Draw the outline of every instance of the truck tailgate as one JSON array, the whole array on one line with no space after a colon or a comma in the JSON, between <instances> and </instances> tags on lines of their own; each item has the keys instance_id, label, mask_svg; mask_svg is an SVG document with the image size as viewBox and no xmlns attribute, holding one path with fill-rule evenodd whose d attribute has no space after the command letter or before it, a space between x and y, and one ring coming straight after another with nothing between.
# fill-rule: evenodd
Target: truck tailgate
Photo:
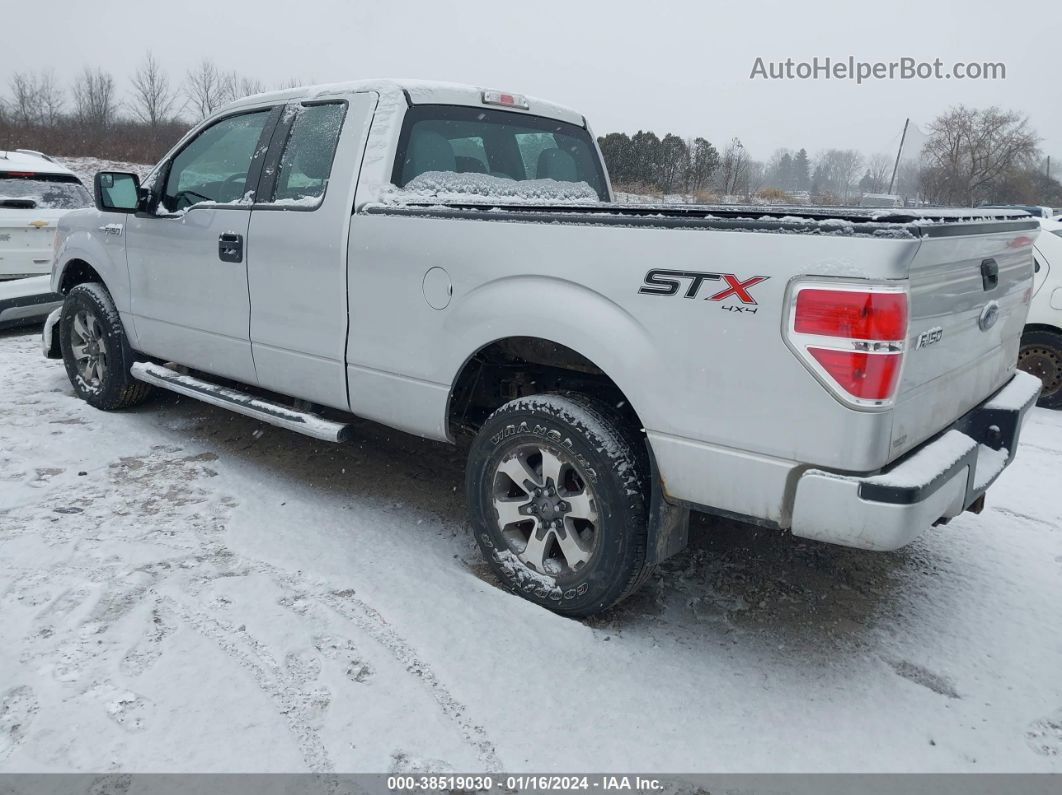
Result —
<instances>
[{"instance_id":1,"label":"truck tailgate","mask_svg":"<svg viewBox=\"0 0 1062 795\"><path fill-rule=\"evenodd\" d=\"M898 456L943 429L1002 387L1015 371L1019 344L1028 309L1033 281L1032 243L1036 232L1016 223L993 225L983 224L969 234L955 234L956 228L949 229L950 234L926 235L909 266L910 291L908 343L895 407L891 443L891 457Z\"/></svg>"}]
</instances>

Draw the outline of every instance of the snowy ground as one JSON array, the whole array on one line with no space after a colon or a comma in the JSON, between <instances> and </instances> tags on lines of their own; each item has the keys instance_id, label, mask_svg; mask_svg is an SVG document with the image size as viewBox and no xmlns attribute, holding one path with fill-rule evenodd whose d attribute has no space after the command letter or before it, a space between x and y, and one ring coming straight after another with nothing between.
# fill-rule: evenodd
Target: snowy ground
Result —
<instances>
[{"instance_id":1,"label":"snowy ground","mask_svg":"<svg viewBox=\"0 0 1062 795\"><path fill-rule=\"evenodd\" d=\"M485 571L465 527L460 452L364 423L351 447L333 447L171 395L131 412L102 414L73 398L61 363L41 359L35 332L0 332L0 771L381 771L419 768L522 771L1062 771L1062 506L1058 490L1062 453L1062 413L1033 412L1018 461L995 486L983 515L966 515L896 554L863 553L807 543L736 525L698 520L691 550L670 562L645 590L602 619L584 623L562 619L500 590Z\"/></svg>"},{"instance_id":2,"label":"snowy ground","mask_svg":"<svg viewBox=\"0 0 1062 795\"><path fill-rule=\"evenodd\" d=\"M56 157L55 159L75 173L86 187L91 191L95 174L100 171L115 171L136 173L143 180L154 166L120 161L105 160L92 157Z\"/></svg>"}]
</instances>

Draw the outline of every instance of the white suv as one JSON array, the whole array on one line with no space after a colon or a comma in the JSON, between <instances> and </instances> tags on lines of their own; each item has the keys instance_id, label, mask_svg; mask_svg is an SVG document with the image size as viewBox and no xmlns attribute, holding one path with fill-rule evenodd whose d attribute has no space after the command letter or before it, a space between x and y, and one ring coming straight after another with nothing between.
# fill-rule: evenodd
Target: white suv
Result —
<instances>
[{"instance_id":1,"label":"white suv","mask_svg":"<svg viewBox=\"0 0 1062 795\"><path fill-rule=\"evenodd\" d=\"M1038 405L1049 408L1062 408L1062 221L1040 218L1041 230L1034 247L1035 275L1034 294L1019 353L1019 367L1039 377L1044 385Z\"/></svg>"},{"instance_id":2,"label":"white suv","mask_svg":"<svg viewBox=\"0 0 1062 795\"><path fill-rule=\"evenodd\" d=\"M73 172L41 153L27 150L0 151L0 281L50 273L56 227L59 218L70 210L93 206L92 196Z\"/></svg>"}]
</instances>

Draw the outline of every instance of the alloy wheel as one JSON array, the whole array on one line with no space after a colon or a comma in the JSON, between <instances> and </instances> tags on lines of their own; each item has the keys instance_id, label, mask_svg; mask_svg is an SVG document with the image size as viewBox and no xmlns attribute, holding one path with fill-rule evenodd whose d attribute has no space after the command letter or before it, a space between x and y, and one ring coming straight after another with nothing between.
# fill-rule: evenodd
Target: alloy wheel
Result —
<instances>
[{"instance_id":1,"label":"alloy wheel","mask_svg":"<svg viewBox=\"0 0 1062 795\"><path fill-rule=\"evenodd\" d=\"M596 500L586 478L569 455L540 444L521 445L509 453L498 465L495 472L493 502L501 532L513 553L528 567L540 573L557 577L579 571L590 561L599 540L599 517Z\"/></svg>"}]
</instances>

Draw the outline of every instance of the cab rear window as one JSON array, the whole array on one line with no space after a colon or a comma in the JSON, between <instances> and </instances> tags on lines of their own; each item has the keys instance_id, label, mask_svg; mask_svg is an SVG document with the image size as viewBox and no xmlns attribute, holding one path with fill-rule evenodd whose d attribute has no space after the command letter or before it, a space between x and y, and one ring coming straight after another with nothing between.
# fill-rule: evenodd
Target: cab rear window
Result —
<instances>
[{"instance_id":1,"label":"cab rear window","mask_svg":"<svg viewBox=\"0 0 1062 795\"><path fill-rule=\"evenodd\" d=\"M585 183L604 201L608 199L606 183L592 138L585 128L557 120L515 112L465 106L437 105L418 105L409 109L404 120L392 180L400 188L422 174L433 172L476 173L517 181L551 179L562 182Z\"/></svg>"}]
</instances>

